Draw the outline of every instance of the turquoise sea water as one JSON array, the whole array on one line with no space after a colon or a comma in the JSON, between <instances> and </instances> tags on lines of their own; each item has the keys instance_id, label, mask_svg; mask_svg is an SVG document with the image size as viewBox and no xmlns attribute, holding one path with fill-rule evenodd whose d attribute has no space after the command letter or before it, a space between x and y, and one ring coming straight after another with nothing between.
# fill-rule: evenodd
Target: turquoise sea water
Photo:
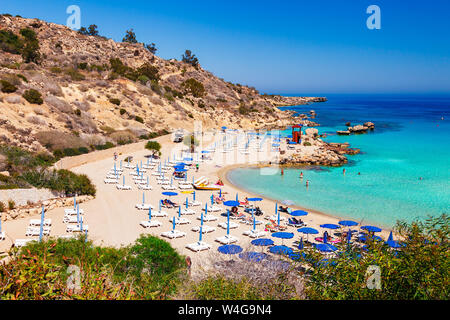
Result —
<instances>
[{"instance_id":1,"label":"turquoise sea water","mask_svg":"<svg viewBox=\"0 0 450 320\"><path fill-rule=\"evenodd\" d=\"M322 125L318 128L320 133L334 133L338 130L343 130L347 121L356 124L371 121L377 126L373 133L362 135L343 136L331 135L324 140L332 142L349 142L351 147L360 148L363 153L349 157L349 164L339 168L317 167L306 169L286 169L283 176L279 173L275 175L261 175L259 169L237 169L230 172L227 177L235 184L245 189L262 195L281 200L288 199L303 207L317 210L333 215L376 224L385 227L392 227L398 219L409 221L418 218L449 212L450 204L450 97L441 97L330 96L328 102L304 106L288 107L301 113L314 109L317 113L316 121ZM299 175L302 170L305 177L301 181ZM306 179L310 181L310 187L305 187ZM290 130L285 130L284 135L290 134ZM345 167L346 174L342 175Z\"/></svg>"}]
</instances>

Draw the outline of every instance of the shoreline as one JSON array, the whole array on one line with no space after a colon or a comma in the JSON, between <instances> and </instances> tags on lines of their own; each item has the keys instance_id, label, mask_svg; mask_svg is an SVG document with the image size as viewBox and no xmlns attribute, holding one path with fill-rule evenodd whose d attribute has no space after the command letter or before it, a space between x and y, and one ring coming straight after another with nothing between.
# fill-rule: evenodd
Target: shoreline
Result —
<instances>
[{"instance_id":1,"label":"shoreline","mask_svg":"<svg viewBox=\"0 0 450 320\"><path fill-rule=\"evenodd\" d=\"M271 202L274 206L276 202L280 204L282 200L270 197L269 196L253 192L245 188L234 183L228 178L228 174L233 170L240 168L245 169L249 169L258 168L258 166L252 165L247 166L240 164L235 165L231 165L220 169L217 173L218 177L223 181L225 185L227 184L240 191L251 195L263 198L265 200ZM297 204L293 204L288 206L288 207L293 209L306 211L314 216L323 217L323 218L337 220L336 222L347 218L323 212L315 209L307 208ZM367 221L368 225L372 223L377 225L384 230L381 233L393 231L393 228L374 221ZM352 219L357 222L361 225L362 221L352 218L347 219Z\"/></svg>"}]
</instances>

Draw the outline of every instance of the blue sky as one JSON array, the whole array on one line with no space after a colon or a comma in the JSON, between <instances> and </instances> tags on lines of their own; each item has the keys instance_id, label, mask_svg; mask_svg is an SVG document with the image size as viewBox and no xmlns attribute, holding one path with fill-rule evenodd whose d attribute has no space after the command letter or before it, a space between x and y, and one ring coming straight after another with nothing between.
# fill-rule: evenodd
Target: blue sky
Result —
<instances>
[{"instance_id":1,"label":"blue sky","mask_svg":"<svg viewBox=\"0 0 450 320\"><path fill-rule=\"evenodd\" d=\"M323 94L330 93L407 93L429 94L438 93L450 94L450 0L419 1L415 0L361 0L269 1L265 0L191 1L172 1L62 0L18 0L10 1L0 0L0 11L31 18L38 18L65 25L67 18L66 7L75 4L81 8L82 25L98 24L100 34L121 41L126 29L133 28L140 42L155 42L158 48L157 54L164 58L179 58L185 49L191 49L198 57L203 67L228 81L254 86L262 92L273 93ZM366 27L367 7L374 4L381 8L381 30L370 30Z\"/></svg>"}]
</instances>

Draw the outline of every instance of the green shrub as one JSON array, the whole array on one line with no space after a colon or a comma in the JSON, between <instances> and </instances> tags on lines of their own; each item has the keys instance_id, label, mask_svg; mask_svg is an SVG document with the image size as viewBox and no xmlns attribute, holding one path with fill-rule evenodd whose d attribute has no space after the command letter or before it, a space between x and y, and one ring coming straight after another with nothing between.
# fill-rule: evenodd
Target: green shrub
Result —
<instances>
[{"instance_id":1,"label":"green shrub","mask_svg":"<svg viewBox=\"0 0 450 320\"><path fill-rule=\"evenodd\" d=\"M17 91L17 87L9 82L5 80L0 80L1 87L2 85L1 91L5 93L12 93L16 91Z\"/></svg>"},{"instance_id":2,"label":"green shrub","mask_svg":"<svg viewBox=\"0 0 450 320\"><path fill-rule=\"evenodd\" d=\"M81 110L79 109L77 109L74 111L75 115L80 116L81 116Z\"/></svg>"},{"instance_id":3,"label":"green shrub","mask_svg":"<svg viewBox=\"0 0 450 320\"><path fill-rule=\"evenodd\" d=\"M51 67L50 70L52 73L58 74L62 72L62 69L58 67Z\"/></svg>"},{"instance_id":4,"label":"green shrub","mask_svg":"<svg viewBox=\"0 0 450 320\"><path fill-rule=\"evenodd\" d=\"M80 81L85 80L85 76L73 68L70 68L65 70L65 73L70 76L71 80L76 81Z\"/></svg>"},{"instance_id":5,"label":"green shrub","mask_svg":"<svg viewBox=\"0 0 450 320\"><path fill-rule=\"evenodd\" d=\"M115 105L120 106L121 102L119 99L115 98L111 98L110 97L109 102Z\"/></svg>"},{"instance_id":6,"label":"green shrub","mask_svg":"<svg viewBox=\"0 0 450 320\"><path fill-rule=\"evenodd\" d=\"M142 123L144 123L144 119L143 118L139 116L135 116L135 121Z\"/></svg>"},{"instance_id":7,"label":"green shrub","mask_svg":"<svg viewBox=\"0 0 450 320\"><path fill-rule=\"evenodd\" d=\"M122 108L120 110L120 115L124 115L126 112L126 110Z\"/></svg>"},{"instance_id":8,"label":"green shrub","mask_svg":"<svg viewBox=\"0 0 450 320\"><path fill-rule=\"evenodd\" d=\"M152 151L154 156L155 155L157 154L159 155L161 154L160 149L161 151L161 144L159 142L155 141L148 141L146 145L145 146L146 149Z\"/></svg>"},{"instance_id":9,"label":"green shrub","mask_svg":"<svg viewBox=\"0 0 450 320\"><path fill-rule=\"evenodd\" d=\"M191 78L181 83L182 87L184 87L185 91L186 94L190 94L198 98L202 97L205 95L206 91L202 83L192 78Z\"/></svg>"},{"instance_id":10,"label":"green shrub","mask_svg":"<svg viewBox=\"0 0 450 320\"><path fill-rule=\"evenodd\" d=\"M145 85L150 79L146 76L145 75L141 75L137 78L137 82L138 80L141 84Z\"/></svg>"},{"instance_id":11,"label":"green shrub","mask_svg":"<svg viewBox=\"0 0 450 320\"><path fill-rule=\"evenodd\" d=\"M21 51L24 45L23 41L19 36L15 34L11 31L2 29L1 31L0 29L0 49L6 52L14 54L19 54Z\"/></svg>"},{"instance_id":12,"label":"green shrub","mask_svg":"<svg viewBox=\"0 0 450 320\"><path fill-rule=\"evenodd\" d=\"M115 147L115 145L111 142L107 142L103 145L96 145L94 146L96 150L104 150L109 149Z\"/></svg>"},{"instance_id":13,"label":"green shrub","mask_svg":"<svg viewBox=\"0 0 450 320\"><path fill-rule=\"evenodd\" d=\"M0 213L1 213L5 212L6 208L4 203L2 202L0 202Z\"/></svg>"},{"instance_id":14,"label":"green shrub","mask_svg":"<svg viewBox=\"0 0 450 320\"><path fill-rule=\"evenodd\" d=\"M303 145L306 146L311 146L311 143L309 142L304 142Z\"/></svg>"},{"instance_id":15,"label":"green shrub","mask_svg":"<svg viewBox=\"0 0 450 320\"><path fill-rule=\"evenodd\" d=\"M23 75L21 74L17 74L17 78L18 77L24 81L24 82L28 83L28 79Z\"/></svg>"},{"instance_id":16,"label":"green shrub","mask_svg":"<svg viewBox=\"0 0 450 320\"><path fill-rule=\"evenodd\" d=\"M8 209L11 210L15 209L16 205L14 201L11 199L9 199L8 202Z\"/></svg>"},{"instance_id":17,"label":"green shrub","mask_svg":"<svg viewBox=\"0 0 450 320\"><path fill-rule=\"evenodd\" d=\"M30 90L26 90L23 94L22 97L30 103L32 104L36 104L40 105L44 103L43 102L42 95L37 90L33 89L28 89Z\"/></svg>"}]
</instances>

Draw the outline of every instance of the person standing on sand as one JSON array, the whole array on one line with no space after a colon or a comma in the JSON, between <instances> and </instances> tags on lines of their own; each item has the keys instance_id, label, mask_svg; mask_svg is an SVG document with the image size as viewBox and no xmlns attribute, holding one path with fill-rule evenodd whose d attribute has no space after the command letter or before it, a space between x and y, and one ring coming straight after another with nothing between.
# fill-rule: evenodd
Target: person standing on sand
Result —
<instances>
[{"instance_id":1,"label":"person standing on sand","mask_svg":"<svg viewBox=\"0 0 450 320\"><path fill-rule=\"evenodd\" d=\"M186 263L188 271L189 276L191 276L191 268L192 262L190 257L188 256L187 255L185 262L186 260Z\"/></svg>"},{"instance_id":2,"label":"person standing on sand","mask_svg":"<svg viewBox=\"0 0 450 320\"><path fill-rule=\"evenodd\" d=\"M117 161L118 156L116 151L115 153L114 151L114 161Z\"/></svg>"}]
</instances>

